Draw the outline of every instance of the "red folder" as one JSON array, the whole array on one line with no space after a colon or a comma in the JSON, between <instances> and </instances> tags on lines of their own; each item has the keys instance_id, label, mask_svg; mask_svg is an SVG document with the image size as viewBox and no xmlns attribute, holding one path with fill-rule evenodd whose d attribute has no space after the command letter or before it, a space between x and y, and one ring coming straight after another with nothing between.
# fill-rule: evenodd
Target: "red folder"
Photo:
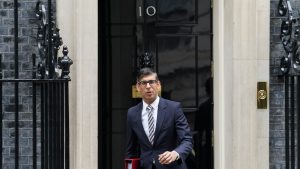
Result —
<instances>
[{"instance_id":1,"label":"red folder","mask_svg":"<svg viewBox=\"0 0 300 169\"><path fill-rule=\"evenodd\" d=\"M125 164L125 169L139 169L139 164L140 158L129 158L131 159L126 159L124 160Z\"/></svg>"}]
</instances>

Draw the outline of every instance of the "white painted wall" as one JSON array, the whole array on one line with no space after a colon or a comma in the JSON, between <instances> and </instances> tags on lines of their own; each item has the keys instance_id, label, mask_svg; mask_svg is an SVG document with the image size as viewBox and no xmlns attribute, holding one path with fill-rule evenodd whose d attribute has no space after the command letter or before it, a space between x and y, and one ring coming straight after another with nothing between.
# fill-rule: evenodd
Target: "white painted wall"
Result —
<instances>
[{"instance_id":1,"label":"white painted wall","mask_svg":"<svg viewBox=\"0 0 300 169\"><path fill-rule=\"evenodd\" d=\"M215 82L214 87L215 110L214 114L215 144L215 169L264 169L269 168L269 109L259 110L256 107L256 89L258 81L264 81L269 82L269 10L270 1L250 0L216 0L214 3L214 61L214 78Z\"/></svg>"},{"instance_id":2,"label":"white painted wall","mask_svg":"<svg viewBox=\"0 0 300 169\"><path fill-rule=\"evenodd\" d=\"M61 1L57 1L57 12L58 26L61 30L61 35L65 44L69 47L70 56L74 63L71 68L70 99L70 147L70 151L71 169L98 169L98 98L98 20L98 1L94 0L65 0Z\"/></svg>"}]
</instances>

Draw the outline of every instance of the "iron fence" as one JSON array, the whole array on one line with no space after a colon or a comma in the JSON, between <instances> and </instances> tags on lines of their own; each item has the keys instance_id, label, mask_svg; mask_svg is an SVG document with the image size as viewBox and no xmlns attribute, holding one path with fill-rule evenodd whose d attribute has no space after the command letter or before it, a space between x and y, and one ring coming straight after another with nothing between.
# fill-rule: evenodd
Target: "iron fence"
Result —
<instances>
[{"instance_id":1,"label":"iron fence","mask_svg":"<svg viewBox=\"0 0 300 169\"><path fill-rule=\"evenodd\" d=\"M299 145L300 135L300 106L299 102L300 98L300 48L298 43L299 39L300 27L300 13L293 9L292 4L290 0L279 0L278 7L278 14L282 17L280 37L285 53L282 57L280 61L280 69L281 75L284 79L284 87L285 99L284 103L285 111L285 151L285 169L293 169L300 168L300 149Z\"/></svg>"},{"instance_id":2,"label":"iron fence","mask_svg":"<svg viewBox=\"0 0 300 169\"><path fill-rule=\"evenodd\" d=\"M36 4L35 13L39 22L37 26L37 40L38 54L32 54L32 78L24 79L19 79L19 58L18 43L19 33L18 13L19 11L18 0L14 0L14 78L7 79L3 77L2 61L1 60L2 56L0 54L0 129L1 133L0 140L1 149L0 158L0 168L3 168L4 155L3 154L3 114L3 95L4 85L13 85L14 91L14 149L14 169L20 169L20 141L19 137L21 128L20 123L20 113L19 109L20 103L19 98L20 88L20 84L25 84L31 87L32 95L31 99L32 111L32 142L30 143L32 146L32 168L53 169L69 169L69 94L68 89L70 79L69 74L72 61L68 56L68 51L67 47L63 47L63 56L58 58L58 50L62 44L62 40L59 34L59 30L56 26L51 8L52 4L51 0L46 3L39 1Z\"/></svg>"}]
</instances>

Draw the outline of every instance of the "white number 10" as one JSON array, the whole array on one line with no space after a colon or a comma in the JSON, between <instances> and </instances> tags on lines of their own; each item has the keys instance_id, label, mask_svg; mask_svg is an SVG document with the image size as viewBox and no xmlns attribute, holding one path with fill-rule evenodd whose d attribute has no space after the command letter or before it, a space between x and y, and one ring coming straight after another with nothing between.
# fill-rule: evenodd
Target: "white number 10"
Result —
<instances>
[{"instance_id":1,"label":"white number 10","mask_svg":"<svg viewBox=\"0 0 300 169\"><path fill-rule=\"evenodd\" d=\"M146 9L146 14L149 16L154 16L156 13L156 8L153 6L148 6ZM143 7L139 6L139 15L141 18L142 14L142 8Z\"/></svg>"}]
</instances>

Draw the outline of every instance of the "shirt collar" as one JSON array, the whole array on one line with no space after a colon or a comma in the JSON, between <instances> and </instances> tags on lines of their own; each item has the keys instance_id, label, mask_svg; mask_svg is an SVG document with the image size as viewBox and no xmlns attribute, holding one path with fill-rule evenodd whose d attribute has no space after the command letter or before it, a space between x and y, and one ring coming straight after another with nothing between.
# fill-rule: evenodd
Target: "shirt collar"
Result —
<instances>
[{"instance_id":1,"label":"shirt collar","mask_svg":"<svg viewBox=\"0 0 300 169\"><path fill-rule=\"evenodd\" d=\"M158 95L157 97L154 101L154 103L153 101L150 105L155 109L157 108L159 103L160 98ZM145 109L149 104L147 104L143 99L143 108Z\"/></svg>"}]
</instances>

